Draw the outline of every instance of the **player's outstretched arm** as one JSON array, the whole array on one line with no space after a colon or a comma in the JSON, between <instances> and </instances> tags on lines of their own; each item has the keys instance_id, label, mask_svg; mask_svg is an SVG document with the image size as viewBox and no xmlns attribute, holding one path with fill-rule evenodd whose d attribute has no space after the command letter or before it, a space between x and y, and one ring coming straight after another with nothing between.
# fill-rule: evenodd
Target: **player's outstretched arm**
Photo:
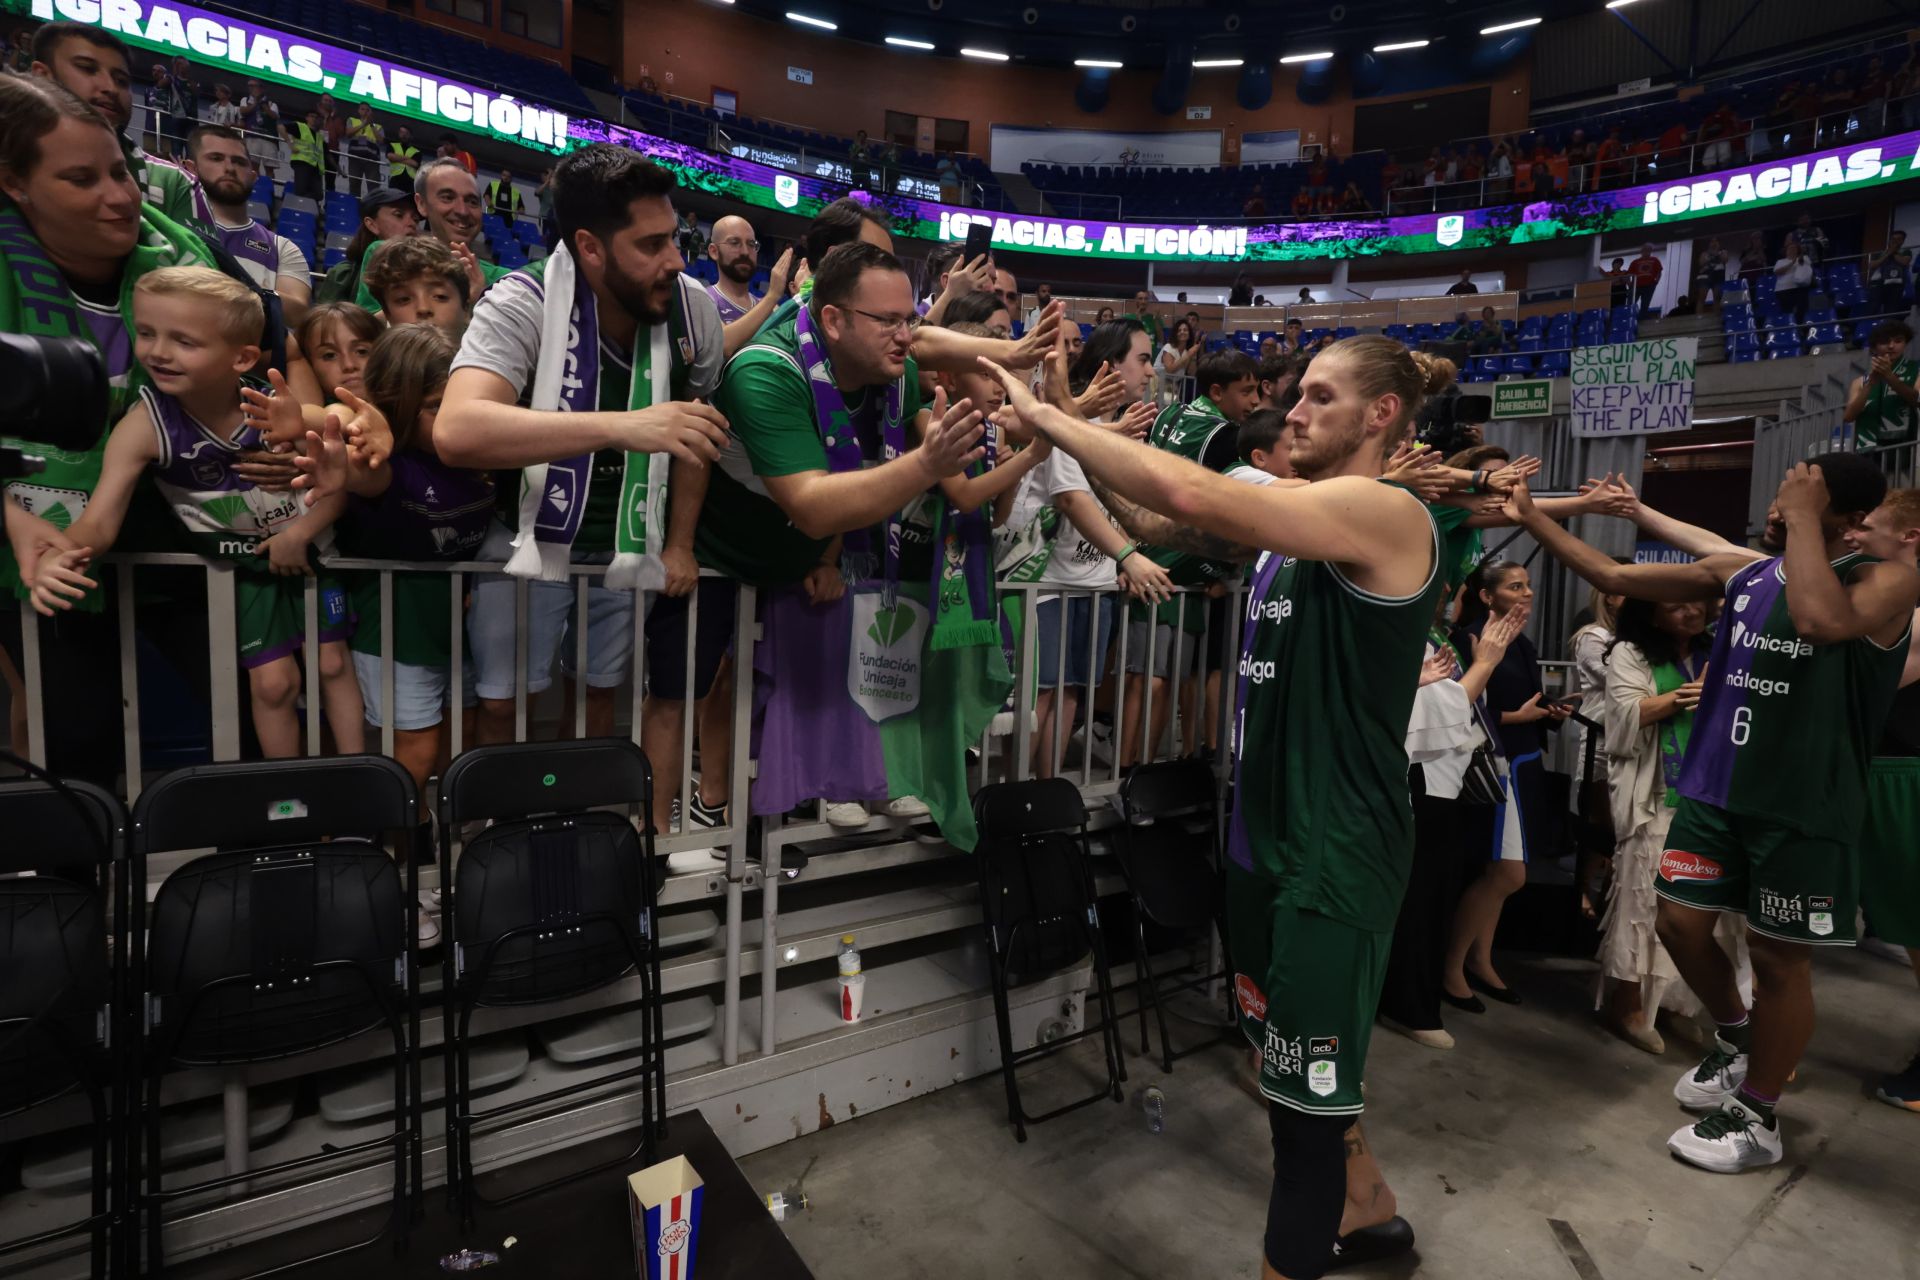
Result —
<instances>
[{"instance_id":1,"label":"player's outstretched arm","mask_svg":"<svg viewBox=\"0 0 1920 1280\"><path fill-rule=\"evenodd\" d=\"M1008 387L1009 404L1027 426L1079 460L1104 502L1109 493L1165 516L1176 526L1186 526L1225 543L1340 564L1373 567L1396 561L1406 577L1431 556L1405 554L1429 537L1430 523L1419 503L1403 491L1356 477L1337 478L1299 487L1245 485L1186 460L1087 424L1035 398L1021 380L987 361L982 364Z\"/></svg>"},{"instance_id":2,"label":"player's outstretched arm","mask_svg":"<svg viewBox=\"0 0 1920 1280\"><path fill-rule=\"evenodd\" d=\"M1515 486L1501 510L1516 525L1525 529L1553 556L1603 592L1659 602L1682 602L1716 599L1723 593L1725 580L1754 557L1746 553L1731 553L1711 556L1686 564L1617 564L1612 557L1584 543L1535 506L1524 482Z\"/></svg>"}]
</instances>

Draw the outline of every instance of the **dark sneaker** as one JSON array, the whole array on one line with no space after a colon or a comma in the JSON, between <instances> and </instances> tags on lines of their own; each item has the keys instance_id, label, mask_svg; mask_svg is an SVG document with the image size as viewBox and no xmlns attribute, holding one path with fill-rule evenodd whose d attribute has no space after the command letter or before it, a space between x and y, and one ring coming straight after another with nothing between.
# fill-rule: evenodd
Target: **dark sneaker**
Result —
<instances>
[{"instance_id":1,"label":"dark sneaker","mask_svg":"<svg viewBox=\"0 0 1920 1280\"><path fill-rule=\"evenodd\" d=\"M1914 1059L1903 1071L1886 1077L1877 1087L1875 1096L1886 1103L1907 1110L1920 1113L1920 1055L1916 1055Z\"/></svg>"}]
</instances>

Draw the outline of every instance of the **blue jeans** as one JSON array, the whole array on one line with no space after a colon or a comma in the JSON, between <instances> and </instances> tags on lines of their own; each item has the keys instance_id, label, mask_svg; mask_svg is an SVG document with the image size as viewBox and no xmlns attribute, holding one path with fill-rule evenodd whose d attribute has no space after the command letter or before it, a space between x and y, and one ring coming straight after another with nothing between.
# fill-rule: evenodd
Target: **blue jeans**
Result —
<instances>
[{"instance_id":1,"label":"blue jeans","mask_svg":"<svg viewBox=\"0 0 1920 1280\"><path fill-rule=\"evenodd\" d=\"M1099 683L1113 625L1114 597L1110 593L1098 595L1097 623L1094 619L1094 597L1079 594L1069 600L1066 615L1065 684L1071 687L1089 687ZM1060 596L1037 605L1036 682L1038 688L1053 689L1060 683L1062 629ZM1093 640L1091 662L1089 658L1090 628L1098 628Z\"/></svg>"}]
</instances>

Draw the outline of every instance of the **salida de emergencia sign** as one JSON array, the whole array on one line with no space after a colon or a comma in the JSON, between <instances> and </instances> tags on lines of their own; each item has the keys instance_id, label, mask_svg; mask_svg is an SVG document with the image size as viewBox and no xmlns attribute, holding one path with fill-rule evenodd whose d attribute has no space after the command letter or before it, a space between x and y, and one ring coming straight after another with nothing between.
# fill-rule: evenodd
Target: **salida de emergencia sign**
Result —
<instances>
[{"instance_id":1,"label":"salida de emergencia sign","mask_svg":"<svg viewBox=\"0 0 1920 1280\"><path fill-rule=\"evenodd\" d=\"M1577 348L1571 353L1571 419L1573 436L1584 437L1651 434L1689 429L1692 419L1698 339L1687 337Z\"/></svg>"},{"instance_id":2,"label":"salida de emergencia sign","mask_svg":"<svg viewBox=\"0 0 1920 1280\"><path fill-rule=\"evenodd\" d=\"M1518 379L1491 384L1492 398L1491 416L1493 420L1516 419L1551 416L1553 379Z\"/></svg>"}]
</instances>

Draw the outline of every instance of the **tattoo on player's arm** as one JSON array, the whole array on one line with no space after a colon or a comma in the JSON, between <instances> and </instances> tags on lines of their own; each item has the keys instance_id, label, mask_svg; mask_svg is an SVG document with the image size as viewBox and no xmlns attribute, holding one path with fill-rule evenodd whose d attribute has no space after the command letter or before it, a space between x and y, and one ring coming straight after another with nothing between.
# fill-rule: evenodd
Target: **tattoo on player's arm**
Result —
<instances>
[{"instance_id":1,"label":"tattoo on player's arm","mask_svg":"<svg viewBox=\"0 0 1920 1280\"><path fill-rule=\"evenodd\" d=\"M1360 1126L1356 1125L1347 1130L1344 1136L1346 1155L1350 1158L1361 1155L1366 1154L1366 1144Z\"/></svg>"},{"instance_id":2,"label":"tattoo on player's arm","mask_svg":"<svg viewBox=\"0 0 1920 1280\"><path fill-rule=\"evenodd\" d=\"M1179 524L1161 514L1150 511L1120 496L1098 479L1089 476L1089 483L1095 494L1127 533L1137 541L1218 561L1243 561L1257 558L1256 549Z\"/></svg>"}]
</instances>

